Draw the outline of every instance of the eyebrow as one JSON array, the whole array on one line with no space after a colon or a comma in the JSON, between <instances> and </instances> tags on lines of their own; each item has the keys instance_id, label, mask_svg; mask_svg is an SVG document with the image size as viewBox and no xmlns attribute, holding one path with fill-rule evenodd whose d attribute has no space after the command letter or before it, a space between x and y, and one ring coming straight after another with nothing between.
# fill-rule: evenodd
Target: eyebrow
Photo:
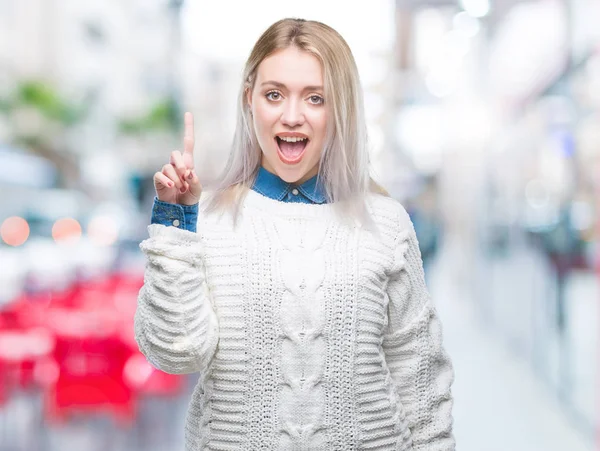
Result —
<instances>
[{"instance_id":1,"label":"eyebrow","mask_svg":"<svg viewBox=\"0 0 600 451\"><path fill-rule=\"evenodd\" d=\"M287 87L282 83L275 81L266 81L262 83L261 82L261 86L268 85L273 85L281 89L287 89ZM322 91L324 87L315 85L313 86L307 86L302 90L305 91Z\"/></svg>"}]
</instances>

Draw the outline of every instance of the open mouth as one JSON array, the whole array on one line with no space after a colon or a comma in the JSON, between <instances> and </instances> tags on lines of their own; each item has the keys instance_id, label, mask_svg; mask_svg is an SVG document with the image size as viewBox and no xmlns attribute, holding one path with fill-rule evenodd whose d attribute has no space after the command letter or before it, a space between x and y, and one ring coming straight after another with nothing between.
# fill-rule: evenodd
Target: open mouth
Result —
<instances>
[{"instance_id":1,"label":"open mouth","mask_svg":"<svg viewBox=\"0 0 600 451\"><path fill-rule=\"evenodd\" d=\"M308 144L309 140L308 138L302 139L297 139L294 143L292 140L281 138L277 136L275 140L277 144L278 154L280 158L284 163L289 164L296 164L300 162L304 156L305 150Z\"/></svg>"}]
</instances>

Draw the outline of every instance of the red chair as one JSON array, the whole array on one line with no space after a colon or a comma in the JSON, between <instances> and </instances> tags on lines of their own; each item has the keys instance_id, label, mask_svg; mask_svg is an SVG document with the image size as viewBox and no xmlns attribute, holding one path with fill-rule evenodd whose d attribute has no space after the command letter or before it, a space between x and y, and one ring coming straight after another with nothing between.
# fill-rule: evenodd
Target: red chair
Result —
<instances>
[{"instance_id":1,"label":"red chair","mask_svg":"<svg viewBox=\"0 0 600 451\"><path fill-rule=\"evenodd\" d=\"M36 304L30 304L22 299L8 306L0 314L0 362L2 385L6 388L5 393L10 389L29 389L36 383L36 372L38 363L52 355L55 345L55 338L46 328L41 327L39 323L42 307Z\"/></svg>"},{"instance_id":2,"label":"red chair","mask_svg":"<svg viewBox=\"0 0 600 451\"><path fill-rule=\"evenodd\" d=\"M69 414L82 412L93 413L100 411L108 412L122 424L130 425L135 416L135 399L133 391L126 382L123 375L124 366L131 353L131 349L119 339L116 330L117 322L114 317L114 312L97 310L89 311L53 308L48 315L57 337L56 349L54 356L59 368L59 374L55 384L50 387L45 396L46 414L51 421L64 421Z\"/></svg>"},{"instance_id":3,"label":"red chair","mask_svg":"<svg viewBox=\"0 0 600 451\"><path fill-rule=\"evenodd\" d=\"M94 413L101 411L108 412L122 424L130 424L135 416L137 396L141 394L171 395L179 392L183 384L180 377L166 374L152 368L139 353L133 335L133 319L139 290L143 284L143 275L113 274L103 278L76 283L69 287L54 292L22 296L0 311L0 404L8 399L12 391L36 386L44 388L45 415L49 421L64 421L70 414L83 412Z\"/></svg>"}]
</instances>

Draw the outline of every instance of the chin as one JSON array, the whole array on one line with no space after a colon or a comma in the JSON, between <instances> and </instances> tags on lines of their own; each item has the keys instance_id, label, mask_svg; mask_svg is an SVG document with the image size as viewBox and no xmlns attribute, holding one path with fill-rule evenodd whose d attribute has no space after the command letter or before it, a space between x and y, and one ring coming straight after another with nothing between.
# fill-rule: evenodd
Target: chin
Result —
<instances>
[{"instance_id":1,"label":"chin","mask_svg":"<svg viewBox=\"0 0 600 451\"><path fill-rule=\"evenodd\" d=\"M275 167L276 173L284 182L290 183L295 183L302 179L306 175L307 171L303 171L298 169Z\"/></svg>"}]
</instances>

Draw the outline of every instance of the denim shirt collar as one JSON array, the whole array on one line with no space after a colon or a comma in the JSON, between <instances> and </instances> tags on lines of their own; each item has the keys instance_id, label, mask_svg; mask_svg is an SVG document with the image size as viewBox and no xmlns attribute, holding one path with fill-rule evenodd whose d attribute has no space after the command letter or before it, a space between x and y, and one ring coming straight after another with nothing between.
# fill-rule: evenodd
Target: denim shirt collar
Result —
<instances>
[{"instance_id":1,"label":"denim shirt collar","mask_svg":"<svg viewBox=\"0 0 600 451\"><path fill-rule=\"evenodd\" d=\"M307 198L314 203L319 204L326 203L326 197L324 191L321 186L317 184L317 175L300 185L294 185L286 182L276 175L271 173L262 167L260 167L253 189L267 197L277 200L282 201L292 189L296 188Z\"/></svg>"}]
</instances>

